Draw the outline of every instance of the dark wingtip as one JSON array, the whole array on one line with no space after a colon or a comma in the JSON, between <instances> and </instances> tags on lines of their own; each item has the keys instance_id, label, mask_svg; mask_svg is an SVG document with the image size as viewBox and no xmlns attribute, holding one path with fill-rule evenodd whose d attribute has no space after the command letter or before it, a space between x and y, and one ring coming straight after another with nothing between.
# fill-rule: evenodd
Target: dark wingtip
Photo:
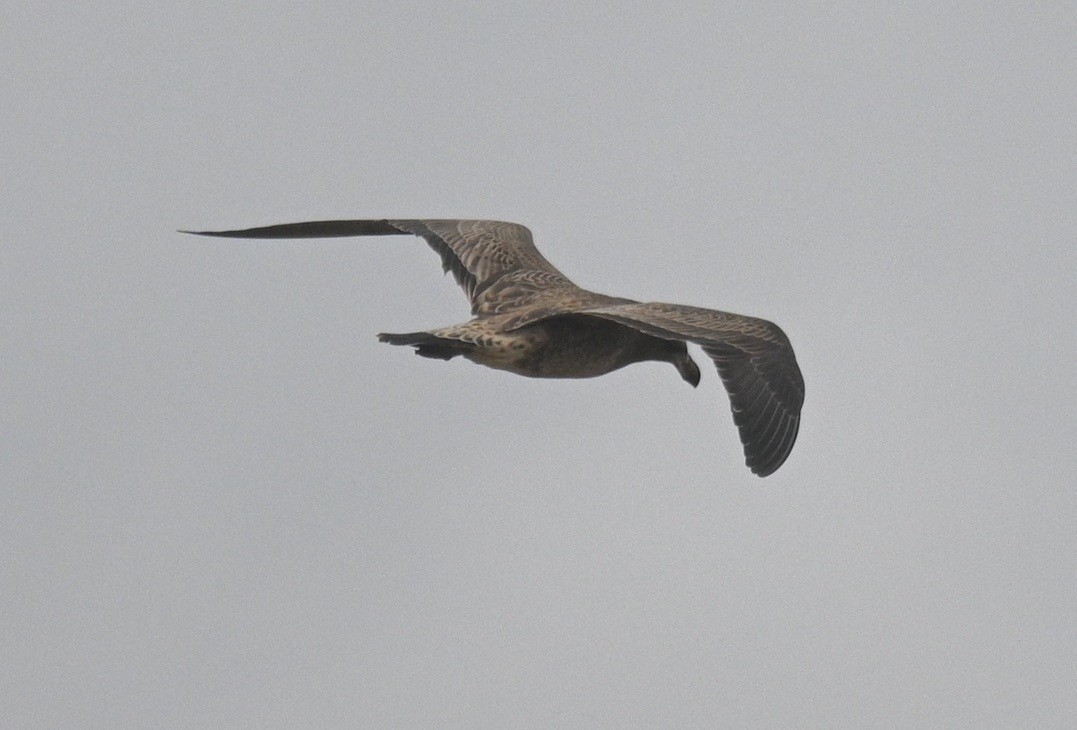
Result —
<instances>
[{"instance_id":1,"label":"dark wingtip","mask_svg":"<svg viewBox=\"0 0 1077 730\"><path fill-rule=\"evenodd\" d=\"M368 220L330 220L280 224L242 229L218 231L196 231L182 230L178 232L204 236L236 238L281 239L316 238L391 235L411 235L408 231L402 230L383 219L370 219Z\"/></svg>"},{"instance_id":2,"label":"dark wingtip","mask_svg":"<svg viewBox=\"0 0 1077 730\"><path fill-rule=\"evenodd\" d=\"M783 458L774 463L774 459L772 458L762 462L754 459L746 459L746 464L752 473L762 478L771 475L781 466L785 459Z\"/></svg>"},{"instance_id":3,"label":"dark wingtip","mask_svg":"<svg viewBox=\"0 0 1077 730\"><path fill-rule=\"evenodd\" d=\"M197 231L180 229L176 232L193 235L212 237L233 237L231 238L248 237L252 238L259 237L263 237L254 233L259 229L232 230L226 231Z\"/></svg>"},{"instance_id":4,"label":"dark wingtip","mask_svg":"<svg viewBox=\"0 0 1077 730\"><path fill-rule=\"evenodd\" d=\"M784 425L771 435L769 441L764 443L744 443L744 447L747 465L753 473L761 477L769 476L775 472L783 465L790 455L799 430L799 415L787 419ZM744 438L742 433L742 443Z\"/></svg>"},{"instance_id":5,"label":"dark wingtip","mask_svg":"<svg viewBox=\"0 0 1077 730\"><path fill-rule=\"evenodd\" d=\"M749 466L751 472L760 478L764 478L774 473L778 467L771 467Z\"/></svg>"},{"instance_id":6,"label":"dark wingtip","mask_svg":"<svg viewBox=\"0 0 1077 730\"><path fill-rule=\"evenodd\" d=\"M196 231L179 229L177 232L185 234L212 237L250 237L238 235L246 232L244 231Z\"/></svg>"}]
</instances>

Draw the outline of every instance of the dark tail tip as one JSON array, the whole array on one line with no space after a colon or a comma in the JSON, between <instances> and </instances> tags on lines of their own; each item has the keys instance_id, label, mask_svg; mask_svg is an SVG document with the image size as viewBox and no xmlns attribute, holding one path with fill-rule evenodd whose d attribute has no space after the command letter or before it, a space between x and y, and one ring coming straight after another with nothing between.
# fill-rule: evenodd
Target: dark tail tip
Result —
<instances>
[{"instance_id":1,"label":"dark tail tip","mask_svg":"<svg viewBox=\"0 0 1077 730\"><path fill-rule=\"evenodd\" d=\"M414 332L401 334L383 333L378 334L378 341L393 345L412 346L416 348L416 354L428 358L448 360L474 348L472 344L456 340L441 338L427 332Z\"/></svg>"},{"instance_id":2,"label":"dark tail tip","mask_svg":"<svg viewBox=\"0 0 1077 730\"><path fill-rule=\"evenodd\" d=\"M414 346L425 344L429 344L441 341L437 337L427 332L415 332L411 333L379 333L377 336L379 341L385 343L393 345Z\"/></svg>"}]
</instances>

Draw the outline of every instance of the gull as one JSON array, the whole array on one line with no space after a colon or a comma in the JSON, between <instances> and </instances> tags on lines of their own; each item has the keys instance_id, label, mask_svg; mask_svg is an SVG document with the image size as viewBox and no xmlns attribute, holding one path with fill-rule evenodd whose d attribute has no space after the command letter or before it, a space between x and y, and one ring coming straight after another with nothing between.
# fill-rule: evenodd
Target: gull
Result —
<instances>
[{"instance_id":1,"label":"gull","mask_svg":"<svg viewBox=\"0 0 1077 730\"><path fill-rule=\"evenodd\" d=\"M797 437L805 386L789 340L777 325L759 318L691 306L657 302L642 302L589 291L574 284L539 253L528 228L515 223L489 220L445 219L375 220L333 220L290 223L237 230L181 232L216 237L267 239L408 235L420 236L441 256L444 272L451 272L469 299L473 319L461 324L410 333L377 335L381 342L413 347L418 356L446 360L459 356L485 366L536 378L586 378L600 376L638 361L670 362L693 388L700 382L700 369L688 353L686 342L698 344L714 363L728 393L748 468L760 477L770 475L785 462Z\"/></svg>"}]
</instances>

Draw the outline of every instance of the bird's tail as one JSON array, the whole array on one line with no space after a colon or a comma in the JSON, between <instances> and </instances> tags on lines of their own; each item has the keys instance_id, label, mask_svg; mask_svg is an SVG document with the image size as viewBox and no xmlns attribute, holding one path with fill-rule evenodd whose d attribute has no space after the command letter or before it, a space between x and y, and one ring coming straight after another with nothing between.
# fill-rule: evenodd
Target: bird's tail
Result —
<instances>
[{"instance_id":1,"label":"bird's tail","mask_svg":"<svg viewBox=\"0 0 1077 730\"><path fill-rule=\"evenodd\" d=\"M416 354L428 358L447 360L475 349L475 344L459 340L440 337L429 332L414 332L401 334L383 333L378 334L379 341L393 345L412 346L416 348Z\"/></svg>"}]
</instances>

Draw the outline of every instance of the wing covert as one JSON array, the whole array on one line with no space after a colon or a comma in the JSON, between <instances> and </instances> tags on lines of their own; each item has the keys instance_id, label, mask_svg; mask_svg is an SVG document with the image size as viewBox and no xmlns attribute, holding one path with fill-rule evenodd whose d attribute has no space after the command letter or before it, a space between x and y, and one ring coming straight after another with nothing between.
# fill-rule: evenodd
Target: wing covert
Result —
<instances>
[{"instance_id":1,"label":"wing covert","mask_svg":"<svg viewBox=\"0 0 1077 730\"><path fill-rule=\"evenodd\" d=\"M497 314L529 304L549 290L576 288L567 278L542 256L535 246L529 229L519 224L501 221L460 219L388 220L395 227L422 237L441 256L444 270L451 271L471 302L473 315Z\"/></svg>"}]
</instances>

